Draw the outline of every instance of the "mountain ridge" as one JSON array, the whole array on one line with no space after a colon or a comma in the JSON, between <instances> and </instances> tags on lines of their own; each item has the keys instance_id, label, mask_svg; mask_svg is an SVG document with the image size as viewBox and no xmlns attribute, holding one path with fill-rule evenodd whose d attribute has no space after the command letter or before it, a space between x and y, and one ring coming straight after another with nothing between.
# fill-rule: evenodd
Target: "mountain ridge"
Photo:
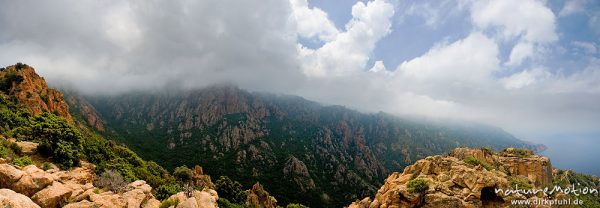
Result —
<instances>
[{"instance_id":1,"label":"mountain ridge","mask_svg":"<svg viewBox=\"0 0 600 208\"><path fill-rule=\"evenodd\" d=\"M515 146L533 148L532 144L520 140L498 128L475 125L445 125L415 122L384 113L366 114L340 106L327 106L296 96L249 92L230 85L220 85L192 91L161 93L134 93L117 96L85 97L105 121L108 130L106 136L119 139L144 157L157 161L167 168L182 164L200 163L206 168L210 176L226 175L236 178L248 185L257 180L265 184L277 198L285 202L294 202L293 196L298 192L303 193L312 206L342 206L345 201L374 193L382 179L393 170L400 170L410 163L428 155L444 153L458 146L491 146L496 149ZM365 191L360 193L345 192L352 189ZM274 182L268 178L281 178L285 180ZM293 174L283 170L296 170Z\"/></svg>"}]
</instances>

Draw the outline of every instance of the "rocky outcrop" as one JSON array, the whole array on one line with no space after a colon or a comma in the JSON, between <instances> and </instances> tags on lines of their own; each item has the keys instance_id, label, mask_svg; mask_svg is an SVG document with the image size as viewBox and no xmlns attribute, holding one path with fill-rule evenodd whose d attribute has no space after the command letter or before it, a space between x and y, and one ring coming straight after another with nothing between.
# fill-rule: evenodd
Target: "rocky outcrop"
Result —
<instances>
[{"instance_id":1,"label":"rocky outcrop","mask_svg":"<svg viewBox=\"0 0 600 208\"><path fill-rule=\"evenodd\" d=\"M52 185L34 194L31 199L37 204L43 207L51 208L60 207L62 202L66 201L71 194L73 190L70 189L63 184L55 181Z\"/></svg>"},{"instance_id":2,"label":"rocky outcrop","mask_svg":"<svg viewBox=\"0 0 600 208\"><path fill-rule=\"evenodd\" d=\"M215 186L211 179L211 177L207 175L204 175L204 172L202 167L198 165L196 165L193 170L192 181L195 186L210 189L215 189Z\"/></svg>"},{"instance_id":3,"label":"rocky outcrop","mask_svg":"<svg viewBox=\"0 0 600 208\"><path fill-rule=\"evenodd\" d=\"M170 197L169 200L175 201L179 202L175 208L217 208L218 206L217 202L218 198L217 192L211 189L205 189L202 191L197 191L197 190L192 193L189 198L184 192L180 192Z\"/></svg>"},{"instance_id":4,"label":"rocky outcrop","mask_svg":"<svg viewBox=\"0 0 600 208\"><path fill-rule=\"evenodd\" d=\"M44 79L38 75L32 67L24 64L16 64L18 65L9 66L0 72L0 77L3 77L8 74L11 73L22 78L20 82L13 82L12 87L8 90L7 94L15 97L18 104L26 107L29 111L35 115L38 115L44 112L52 112L72 123L73 119L69 113L69 109L67 104L63 98L63 93L48 87Z\"/></svg>"},{"instance_id":5,"label":"rocky outcrop","mask_svg":"<svg viewBox=\"0 0 600 208\"><path fill-rule=\"evenodd\" d=\"M513 186L514 181L520 180L533 187L540 187L552 183L552 178L547 178L547 170L552 174L550 162L548 158L530 154L508 154L512 151L505 151L498 154L486 149L457 148L446 156L431 156L416 162L412 165L405 168L402 173L393 173L385 180L385 184L378 191L374 199L366 198L352 203L349 207L356 208L371 208L380 207L384 208L399 207L499 207L509 206L508 202L515 199L527 199L535 196L528 196L521 194L503 195L502 193L496 194L495 188L507 189ZM423 190L415 191L416 181L425 183Z\"/></svg>"},{"instance_id":6,"label":"rocky outcrop","mask_svg":"<svg viewBox=\"0 0 600 208\"><path fill-rule=\"evenodd\" d=\"M283 172L286 179L290 181L295 185L300 188L301 191L305 192L308 190L315 188L315 184L310 175L307 166L300 160L293 156L290 156L284 166Z\"/></svg>"},{"instance_id":7,"label":"rocky outcrop","mask_svg":"<svg viewBox=\"0 0 600 208\"><path fill-rule=\"evenodd\" d=\"M7 164L0 164L0 188L7 188L12 187L12 184L16 182L23 176L24 172L11 165Z\"/></svg>"},{"instance_id":8,"label":"rocky outcrop","mask_svg":"<svg viewBox=\"0 0 600 208\"><path fill-rule=\"evenodd\" d=\"M15 192L15 191L8 189L0 189L0 207L15 208L40 208L40 206L34 203L31 199L24 195Z\"/></svg>"},{"instance_id":9,"label":"rocky outcrop","mask_svg":"<svg viewBox=\"0 0 600 208\"><path fill-rule=\"evenodd\" d=\"M9 164L0 164L0 182L1 188L9 188L0 190L0 207L42 207L46 208L65 207L88 207L125 208L139 207L146 208L155 208L159 206L160 202L154 198L151 192L152 188L144 181L134 181L126 186L123 193L115 193L108 191L103 191L93 186L92 184L96 177L94 173L95 166L84 161L81 166L67 171L60 171L56 169L50 169L46 171L40 169L34 165L31 165L21 168L16 167ZM213 191L207 195L203 193L193 197L198 198L198 202L205 204L214 203L216 208L217 193Z\"/></svg>"},{"instance_id":10,"label":"rocky outcrop","mask_svg":"<svg viewBox=\"0 0 600 208\"><path fill-rule=\"evenodd\" d=\"M247 190L247 197L246 204L250 204L254 207L271 208L276 208L277 206L277 200L266 191L261 184L257 182L257 183L254 184L250 190Z\"/></svg>"},{"instance_id":11,"label":"rocky outcrop","mask_svg":"<svg viewBox=\"0 0 600 208\"><path fill-rule=\"evenodd\" d=\"M22 177L18 181L11 186L16 191L27 196L31 196L35 193L45 188L50 185L55 181L57 177L42 170L38 168L34 165L30 165L23 168L24 173Z\"/></svg>"},{"instance_id":12,"label":"rocky outcrop","mask_svg":"<svg viewBox=\"0 0 600 208\"><path fill-rule=\"evenodd\" d=\"M464 160L467 157L471 156L487 163L488 164L498 166L503 171L510 175L517 175L524 176L536 186L540 187L542 186L549 185L552 181L552 166L549 158L536 155L531 150L511 148L508 148L502 151L498 154L494 154L489 150L483 149L457 148L448 155Z\"/></svg>"}]
</instances>

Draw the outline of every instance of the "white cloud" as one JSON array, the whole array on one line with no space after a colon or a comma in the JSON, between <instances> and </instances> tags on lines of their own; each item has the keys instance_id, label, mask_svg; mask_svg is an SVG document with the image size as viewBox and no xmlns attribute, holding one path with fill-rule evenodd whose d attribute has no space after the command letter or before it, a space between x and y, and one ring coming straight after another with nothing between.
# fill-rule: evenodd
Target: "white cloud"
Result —
<instances>
[{"instance_id":1,"label":"white cloud","mask_svg":"<svg viewBox=\"0 0 600 208\"><path fill-rule=\"evenodd\" d=\"M511 51L508 62L505 64L508 66L516 66L520 65L523 61L530 57L534 54L534 48L533 44L528 42L523 41L516 44Z\"/></svg>"},{"instance_id":2,"label":"white cloud","mask_svg":"<svg viewBox=\"0 0 600 208\"><path fill-rule=\"evenodd\" d=\"M585 0L568 0L564 5L564 7L560 10L559 15L560 16L562 17L567 16L585 11L585 7L587 3L587 1Z\"/></svg>"},{"instance_id":3,"label":"white cloud","mask_svg":"<svg viewBox=\"0 0 600 208\"><path fill-rule=\"evenodd\" d=\"M596 94L597 97L600 92L600 59L593 58L583 70L576 72L570 75L564 75L558 76L554 79L549 81L546 86L544 91L550 93L556 94L565 93L585 93Z\"/></svg>"},{"instance_id":4,"label":"white cloud","mask_svg":"<svg viewBox=\"0 0 600 208\"><path fill-rule=\"evenodd\" d=\"M458 14L461 9L461 5L456 6L456 1L450 0L441 0L439 1L431 2L421 1L417 1L411 2L410 6L406 10L403 15L413 15L417 16L422 17L426 25L434 29L445 22L448 18Z\"/></svg>"},{"instance_id":5,"label":"white cloud","mask_svg":"<svg viewBox=\"0 0 600 208\"><path fill-rule=\"evenodd\" d=\"M113 10L104 17L105 32L107 37L112 40L114 44L119 46L126 50L130 50L136 47L140 42L141 37L141 33L132 15L132 10L129 4L125 3L117 5L108 10Z\"/></svg>"},{"instance_id":6,"label":"white cloud","mask_svg":"<svg viewBox=\"0 0 600 208\"><path fill-rule=\"evenodd\" d=\"M384 61L376 61L373 66L369 71L369 72L378 73L384 73L388 72L383 62Z\"/></svg>"},{"instance_id":7,"label":"white cloud","mask_svg":"<svg viewBox=\"0 0 600 208\"><path fill-rule=\"evenodd\" d=\"M474 24L481 29L497 28L504 39L510 39L522 36L522 39L531 42L551 42L557 40L558 36L555 31L555 17L552 11L544 5L545 1L535 0L504 0L500 1L470 1L471 18Z\"/></svg>"},{"instance_id":8,"label":"white cloud","mask_svg":"<svg viewBox=\"0 0 600 208\"><path fill-rule=\"evenodd\" d=\"M292 16L297 27L297 32L301 37L308 38L318 37L321 41L330 41L336 38L336 37L339 32L332 21L328 17L327 13L318 8L309 8L307 0L290 0L291 5L292 9Z\"/></svg>"},{"instance_id":9,"label":"white cloud","mask_svg":"<svg viewBox=\"0 0 600 208\"><path fill-rule=\"evenodd\" d=\"M592 42L576 41L572 41L571 44L576 47L584 50L585 53L589 55L594 55L597 53L597 49L596 45Z\"/></svg>"},{"instance_id":10,"label":"white cloud","mask_svg":"<svg viewBox=\"0 0 600 208\"><path fill-rule=\"evenodd\" d=\"M466 38L447 45L436 46L420 57L404 62L398 66L397 73L401 73L401 75L423 81L447 81L456 82L479 83L489 81L491 73L497 70L499 62L498 57L498 48L495 42L481 33L472 33Z\"/></svg>"},{"instance_id":11,"label":"white cloud","mask_svg":"<svg viewBox=\"0 0 600 208\"><path fill-rule=\"evenodd\" d=\"M328 75L339 76L352 74L366 70L366 65L373 50L377 42L386 35L390 33L391 22L390 18L394 15L394 9L391 4L383 0L375 0L367 3L357 2L352 8L352 18L345 26L346 31L339 33L334 40L327 42L320 48L313 50L299 45L298 49L302 60L304 73L309 76L323 77Z\"/></svg>"},{"instance_id":12,"label":"white cloud","mask_svg":"<svg viewBox=\"0 0 600 208\"><path fill-rule=\"evenodd\" d=\"M343 28L336 28L324 10L309 7L305 0L279 1L168 1L134 1L115 5L97 1L55 2L21 0L4 2L0 10L0 63L6 65L21 61L34 66L51 84L70 83L83 92L109 94L140 90L159 90L171 87L198 88L219 82L232 82L246 89L298 95L327 104L340 104L361 110L445 117L475 119L515 130L549 130L572 127L597 129L600 112L596 106L600 101L600 62L590 57L591 62L586 69L563 69L569 73L552 72L554 68L544 66L536 57L541 49L573 46L598 55L597 43L576 42L566 46L557 41L554 14L540 1L525 0L471 1L457 7L469 9L474 28L464 31L449 31L451 36L468 33L463 39L449 43L442 40L430 48L413 48L397 45L389 54L402 50L422 50L426 52L397 66L378 60L371 60L376 46L391 30L394 6L384 0L360 1L352 9L352 18ZM452 13L444 13L446 6L429 5L444 14L427 13L428 24L439 25ZM539 67L517 72L504 78L496 77L508 72L501 67L523 65L526 59ZM310 49L298 44L298 37L320 39L324 45L317 49ZM421 25L394 24L400 37ZM515 43L506 63L501 64L500 47L510 47ZM589 16L589 26L599 30L600 16Z\"/></svg>"},{"instance_id":13,"label":"white cloud","mask_svg":"<svg viewBox=\"0 0 600 208\"><path fill-rule=\"evenodd\" d=\"M543 68L538 67L530 70L525 70L514 74L506 78L500 79L506 89L511 90L519 89L536 83L551 76L552 75Z\"/></svg>"}]
</instances>

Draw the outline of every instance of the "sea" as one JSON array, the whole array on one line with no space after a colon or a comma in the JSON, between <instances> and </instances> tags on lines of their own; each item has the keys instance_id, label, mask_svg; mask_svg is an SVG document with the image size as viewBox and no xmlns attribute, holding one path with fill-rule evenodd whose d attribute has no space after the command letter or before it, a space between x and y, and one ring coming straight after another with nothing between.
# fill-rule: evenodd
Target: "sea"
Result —
<instances>
[{"instance_id":1,"label":"sea","mask_svg":"<svg viewBox=\"0 0 600 208\"><path fill-rule=\"evenodd\" d=\"M543 144L548 148L544 151L537 154L549 157L553 166L562 169L570 169L576 172L598 176L600 176L600 134L580 134L578 135L554 135L541 137L537 139L526 139L529 141Z\"/></svg>"}]
</instances>

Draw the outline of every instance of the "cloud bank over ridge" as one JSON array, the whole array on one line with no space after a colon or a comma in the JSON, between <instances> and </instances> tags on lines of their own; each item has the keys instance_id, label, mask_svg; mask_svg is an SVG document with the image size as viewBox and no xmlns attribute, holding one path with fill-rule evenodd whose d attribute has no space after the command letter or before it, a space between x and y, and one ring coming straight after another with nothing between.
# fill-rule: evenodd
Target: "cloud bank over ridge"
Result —
<instances>
[{"instance_id":1,"label":"cloud bank over ridge","mask_svg":"<svg viewBox=\"0 0 600 208\"><path fill-rule=\"evenodd\" d=\"M541 132L579 132L596 131L600 124L600 61L598 53L600 31L595 23L600 14L585 10L585 0L560 4L537 0L515 1L445 1L437 5L419 1L393 1L377 0L352 2L351 11L330 11L317 7L318 2L303 0L277 1L113 1L44 2L34 1L2 1L0 5L0 65L8 65L20 61L33 65L52 85L68 85L90 94L121 93L136 90L158 90L166 88L197 88L228 81L246 89L298 95L328 104L339 104L365 111L475 120L493 124L524 135L534 135ZM417 56L405 57L395 66L387 58L410 48L393 40L421 41L430 38L432 43L416 51L425 51ZM576 18L587 20L587 33L582 35L563 26ZM336 13L349 13L349 19L343 23L330 17ZM418 29L441 35L432 38L428 35L411 37ZM394 49L381 57L378 52L383 46ZM444 25L454 25L464 29L448 30Z\"/></svg>"}]
</instances>

